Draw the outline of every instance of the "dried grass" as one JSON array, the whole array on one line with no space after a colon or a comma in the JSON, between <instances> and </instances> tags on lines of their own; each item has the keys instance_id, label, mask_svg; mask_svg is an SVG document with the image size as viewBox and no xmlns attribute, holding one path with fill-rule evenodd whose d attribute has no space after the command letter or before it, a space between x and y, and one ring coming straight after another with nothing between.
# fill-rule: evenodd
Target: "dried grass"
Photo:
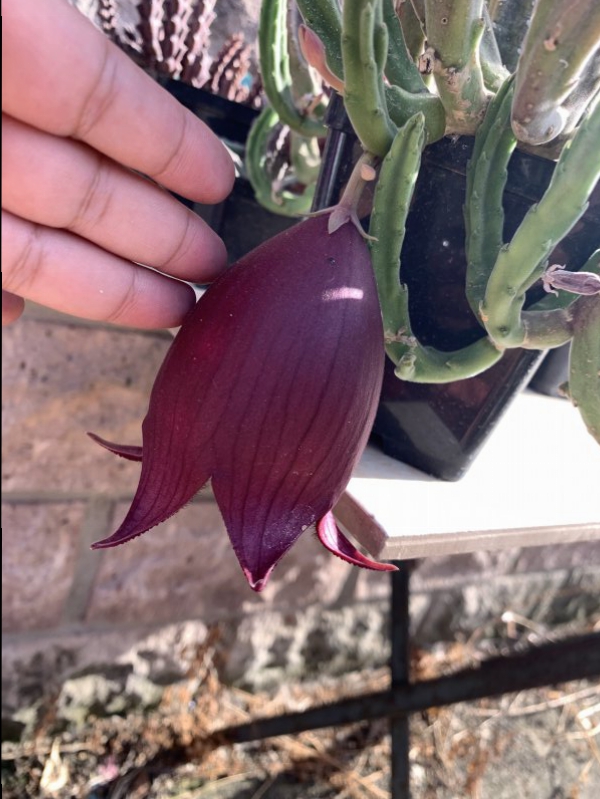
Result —
<instances>
[{"instance_id":1,"label":"dried grass","mask_svg":"<svg viewBox=\"0 0 600 799\"><path fill-rule=\"evenodd\" d=\"M298 710L352 695L384 690L389 686L389 671L383 669L283 686L273 696L224 685L219 676L218 642L215 636L200 649L187 679L166 689L159 707L152 714L93 719L82 729L56 732L54 716L50 709L32 740L3 746L3 794L10 799L39 796L55 799L121 799L236 797L259 799L293 796L345 799L386 799L389 795L389 743L386 721L351 725L233 746L219 745L217 730L253 719ZM565 795L577 799L593 772L600 766L600 685L580 682L553 689L539 689L426 712L411 718L411 764L415 799L444 796L483 799L481 783L488 769L498 765L515 740L510 723L550 712L558 715L554 733L557 745L587 747L588 758ZM467 642L413 652L412 679L429 679L473 664L490 652L490 642L481 643L476 636ZM282 779L299 786L298 793L277 792ZM507 647L504 640L496 649Z\"/></svg>"}]
</instances>

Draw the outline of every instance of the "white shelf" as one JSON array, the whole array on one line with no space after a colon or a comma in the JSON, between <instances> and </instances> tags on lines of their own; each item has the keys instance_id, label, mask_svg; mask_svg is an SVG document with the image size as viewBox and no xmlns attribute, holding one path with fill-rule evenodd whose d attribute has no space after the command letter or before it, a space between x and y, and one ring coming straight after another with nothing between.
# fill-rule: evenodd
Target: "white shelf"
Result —
<instances>
[{"instance_id":1,"label":"white shelf","mask_svg":"<svg viewBox=\"0 0 600 799\"><path fill-rule=\"evenodd\" d=\"M372 445L367 448L335 512L340 524L375 557L383 560L402 559L522 546L532 546L581 540L600 540L600 447L586 430L579 414L569 402L525 391L513 401L465 476L457 482L440 481L387 456Z\"/></svg>"}]
</instances>

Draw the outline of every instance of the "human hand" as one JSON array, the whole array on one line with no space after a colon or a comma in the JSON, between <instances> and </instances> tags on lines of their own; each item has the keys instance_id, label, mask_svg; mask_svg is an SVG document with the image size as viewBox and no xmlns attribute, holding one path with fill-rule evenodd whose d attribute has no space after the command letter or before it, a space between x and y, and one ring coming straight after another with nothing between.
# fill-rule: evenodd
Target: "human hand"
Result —
<instances>
[{"instance_id":1,"label":"human hand","mask_svg":"<svg viewBox=\"0 0 600 799\"><path fill-rule=\"evenodd\" d=\"M75 316L146 328L177 326L196 299L192 287L180 281L208 282L226 266L226 250L220 238L195 214L169 194L165 188L198 202L215 203L225 199L233 184L235 168L225 148L208 127L161 88L65 0L3 0L2 97L2 320L5 325L22 314L24 297Z\"/></svg>"}]
</instances>

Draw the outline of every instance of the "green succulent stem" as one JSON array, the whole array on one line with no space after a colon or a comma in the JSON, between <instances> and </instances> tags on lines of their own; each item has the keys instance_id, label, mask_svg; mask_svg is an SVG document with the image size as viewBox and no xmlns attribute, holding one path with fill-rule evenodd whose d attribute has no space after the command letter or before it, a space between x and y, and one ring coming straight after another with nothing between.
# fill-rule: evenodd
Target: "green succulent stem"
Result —
<instances>
[{"instance_id":1,"label":"green succulent stem","mask_svg":"<svg viewBox=\"0 0 600 799\"><path fill-rule=\"evenodd\" d=\"M287 0L262 0L258 35L260 68L264 89L270 103L283 123L302 135L324 137L327 131L323 123L301 112L295 105L292 88L292 79L288 49L287 10Z\"/></svg>"},{"instance_id":2,"label":"green succulent stem","mask_svg":"<svg viewBox=\"0 0 600 799\"><path fill-rule=\"evenodd\" d=\"M337 0L295 0L305 24L315 32L324 44L327 55L327 64L333 73L343 81L344 75L341 45L342 20L340 8Z\"/></svg>"},{"instance_id":3,"label":"green succulent stem","mask_svg":"<svg viewBox=\"0 0 600 799\"><path fill-rule=\"evenodd\" d=\"M566 343L574 337L579 303L585 303L586 298L563 290L556 293L549 293L529 309L522 312L522 319L525 336L522 346L527 349L540 349L553 348ZM600 275L600 249L595 251L577 272L585 272Z\"/></svg>"},{"instance_id":4,"label":"green succulent stem","mask_svg":"<svg viewBox=\"0 0 600 799\"><path fill-rule=\"evenodd\" d=\"M539 203L531 207L510 242L501 248L488 282L480 316L489 335L500 348L521 346L527 337L521 316L525 300L525 292L542 274L547 258L559 241L570 231L586 210L589 197L600 176L600 102L595 107L579 127L573 139L564 147L555 169L549 186Z\"/></svg>"},{"instance_id":5,"label":"green succulent stem","mask_svg":"<svg viewBox=\"0 0 600 799\"><path fill-rule=\"evenodd\" d=\"M273 180L268 170L268 146L272 136L280 121L276 111L267 105L253 123L247 139L245 164L248 177L258 202L269 211L281 215L295 217L307 214L310 210L316 184L309 185L301 196L284 190L276 193L273 186Z\"/></svg>"},{"instance_id":6,"label":"green succulent stem","mask_svg":"<svg viewBox=\"0 0 600 799\"><path fill-rule=\"evenodd\" d=\"M398 15L395 10L393 0L383 0L382 10L385 23L389 33L389 45L387 63L385 71L390 83L397 86L411 93L424 93L429 94L419 70L408 49ZM410 7L410 3L403 4Z\"/></svg>"},{"instance_id":7,"label":"green succulent stem","mask_svg":"<svg viewBox=\"0 0 600 799\"><path fill-rule=\"evenodd\" d=\"M564 309L569 307L577 300L578 296L563 290L555 292L549 292L540 300L533 305L526 313L545 310ZM600 276L600 249L597 249L580 268L575 272L589 272Z\"/></svg>"},{"instance_id":8,"label":"green succulent stem","mask_svg":"<svg viewBox=\"0 0 600 799\"><path fill-rule=\"evenodd\" d=\"M396 375L402 379L426 383L444 383L473 376L488 368L503 356L488 338L484 338L461 350L446 353L421 344L413 334L409 311L409 294L407 286L403 284L400 256L405 234L405 224L420 165L421 153L425 137L425 122L422 114L416 114L398 131L391 149L382 164L375 194L369 233L374 238L370 243L372 261L378 288L382 312L386 353L396 366Z\"/></svg>"},{"instance_id":9,"label":"green succulent stem","mask_svg":"<svg viewBox=\"0 0 600 799\"><path fill-rule=\"evenodd\" d=\"M381 157L385 156L391 145L397 128L389 117L383 84L383 70L381 44L377 47L375 41L376 19L376 5L382 0L346 0L343 6L342 50L344 70L344 104L355 132L365 149ZM380 60L378 65L377 54Z\"/></svg>"},{"instance_id":10,"label":"green succulent stem","mask_svg":"<svg viewBox=\"0 0 600 799\"><path fill-rule=\"evenodd\" d=\"M466 296L473 312L478 318L488 280L503 242L503 226L504 222L503 195L507 177L507 166L517 142L510 126L510 115L514 84L510 77L501 87L488 107L484 120L476 135L472 154L467 170L465 213L467 270L466 275Z\"/></svg>"},{"instance_id":11,"label":"green succulent stem","mask_svg":"<svg viewBox=\"0 0 600 799\"><path fill-rule=\"evenodd\" d=\"M422 53L425 39L424 29L419 18L416 13L414 5L410 0L407 0L396 6L395 12L402 28L403 36L410 57L415 62Z\"/></svg>"},{"instance_id":12,"label":"green succulent stem","mask_svg":"<svg viewBox=\"0 0 600 799\"><path fill-rule=\"evenodd\" d=\"M428 51L433 64L433 72L439 94L446 113L446 132L472 136L477 129L483 117L489 99L484 83L479 54L480 45L485 29L483 14L483 0L424 0Z\"/></svg>"},{"instance_id":13,"label":"green succulent stem","mask_svg":"<svg viewBox=\"0 0 600 799\"><path fill-rule=\"evenodd\" d=\"M567 121L568 111L562 106L573 92L581 92L580 80L600 44L600 3L596 0L538 0L534 8L530 25L524 40L516 72L517 76L512 118L514 129L518 139L529 144L540 145L552 140L561 133ZM595 90L592 81L589 90L592 94Z\"/></svg>"},{"instance_id":14,"label":"green succulent stem","mask_svg":"<svg viewBox=\"0 0 600 799\"><path fill-rule=\"evenodd\" d=\"M305 97L316 98L322 91L320 81L315 75L315 71L310 69L301 51L298 35L298 24L301 17L295 2L288 10L286 18L289 67L291 82L291 87L294 104L299 108ZM325 108L320 108L321 113L324 114Z\"/></svg>"},{"instance_id":15,"label":"green succulent stem","mask_svg":"<svg viewBox=\"0 0 600 799\"><path fill-rule=\"evenodd\" d=\"M480 48L480 62L485 88L494 93L498 91L500 87L510 74L503 63L494 31L492 20L486 3L484 3L483 8L484 31L482 36Z\"/></svg>"},{"instance_id":16,"label":"green succulent stem","mask_svg":"<svg viewBox=\"0 0 600 799\"><path fill-rule=\"evenodd\" d=\"M583 420L592 436L600 443L600 295L582 297L577 301L574 322L574 332L570 352L568 391L572 401L578 408Z\"/></svg>"},{"instance_id":17,"label":"green succulent stem","mask_svg":"<svg viewBox=\"0 0 600 799\"><path fill-rule=\"evenodd\" d=\"M422 149L424 141L424 120L422 115L415 115L398 131L393 144L382 164L375 192L369 230L373 240L370 244L371 254L380 300L386 342L393 342L410 328L407 300L408 290L401 282L400 269L400 254L404 240L406 220L420 166Z\"/></svg>"},{"instance_id":18,"label":"green succulent stem","mask_svg":"<svg viewBox=\"0 0 600 799\"><path fill-rule=\"evenodd\" d=\"M397 127L401 127L415 114L421 112L425 116L426 132L426 142L431 143L443 138L446 127L446 116L440 98L430 92L427 88L420 73L407 48L399 18L395 10L393 0L382 0L383 20L388 30L389 42L385 73L390 82L384 86L385 100L390 118ZM402 6L411 6L409 1ZM416 19L413 11L413 19Z\"/></svg>"}]
</instances>

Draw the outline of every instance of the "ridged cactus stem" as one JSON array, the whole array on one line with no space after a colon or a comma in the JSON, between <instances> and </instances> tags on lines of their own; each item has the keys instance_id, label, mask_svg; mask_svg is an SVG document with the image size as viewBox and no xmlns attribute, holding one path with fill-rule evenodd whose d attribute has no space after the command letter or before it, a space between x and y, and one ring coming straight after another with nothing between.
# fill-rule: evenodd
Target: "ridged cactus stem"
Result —
<instances>
[{"instance_id":1,"label":"ridged cactus stem","mask_svg":"<svg viewBox=\"0 0 600 799\"><path fill-rule=\"evenodd\" d=\"M281 121L297 132L303 135L324 137L327 131L323 123L300 112L294 102L288 50L287 11L287 0L262 0L259 27L259 54L261 75L265 92L270 103L277 113Z\"/></svg>"},{"instance_id":2,"label":"ridged cactus stem","mask_svg":"<svg viewBox=\"0 0 600 799\"><path fill-rule=\"evenodd\" d=\"M397 355L403 354L402 345L398 340L410 325L407 313L407 303L408 289L401 283L400 266L400 254L404 240L406 220L421 162L421 154L424 141L424 120L422 115L415 115L398 131L391 149L382 163L373 201L369 232L373 239L370 243L371 254L377 283L383 320L385 341L393 346L392 350Z\"/></svg>"},{"instance_id":3,"label":"ridged cactus stem","mask_svg":"<svg viewBox=\"0 0 600 799\"><path fill-rule=\"evenodd\" d=\"M567 121L569 111L561 106L574 91L581 92L580 80L594 54L600 47L600 2L593 0L538 0L534 8L531 22L524 41L516 72L516 85L512 118L513 128L519 140L532 145L540 145L552 140L561 133ZM593 83L589 89L593 93Z\"/></svg>"},{"instance_id":4,"label":"ridged cactus stem","mask_svg":"<svg viewBox=\"0 0 600 799\"><path fill-rule=\"evenodd\" d=\"M405 42L411 59L416 62L417 58L421 55L424 46L425 36L421 22L415 11L413 3L409 0L394 0L395 12L401 25Z\"/></svg>"},{"instance_id":5,"label":"ridged cactus stem","mask_svg":"<svg viewBox=\"0 0 600 799\"><path fill-rule=\"evenodd\" d=\"M387 62L385 71L390 83L396 85L405 90L412 93L429 93L416 64L408 51L400 21L396 13L393 0L383 0L383 17L389 33L389 45Z\"/></svg>"},{"instance_id":6,"label":"ridged cactus stem","mask_svg":"<svg viewBox=\"0 0 600 799\"><path fill-rule=\"evenodd\" d=\"M254 122L247 138L245 164L248 177L259 203L267 209L280 215L295 217L309 213L315 188L315 184L308 186L302 196L284 191L275 194L273 190L273 180L268 171L269 150L268 145L276 127L280 121L276 111L267 105Z\"/></svg>"},{"instance_id":7,"label":"ridged cactus stem","mask_svg":"<svg viewBox=\"0 0 600 799\"><path fill-rule=\"evenodd\" d=\"M343 81L343 65L341 45L341 35L342 25L341 12L337 0L295 0L306 25L317 34L323 43L327 54L327 64L329 68L339 79Z\"/></svg>"},{"instance_id":8,"label":"ridged cactus stem","mask_svg":"<svg viewBox=\"0 0 600 799\"><path fill-rule=\"evenodd\" d=\"M573 333L573 315L568 308L543 311L527 311L522 313L522 321L524 337L520 345L522 348L538 350L555 348L564 344L571 340Z\"/></svg>"},{"instance_id":9,"label":"ridged cactus stem","mask_svg":"<svg viewBox=\"0 0 600 799\"><path fill-rule=\"evenodd\" d=\"M383 0L383 17L389 33L389 42L388 55L385 72L390 84L385 86L385 97L389 116L397 127L401 127L416 113L423 113L426 125L426 140L428 144L438 140L444 136L446 125L446 116L440 98L428 90L416 65L413 61L407 48L401 26L392 0ZM418 21L412 11L413 20Z\"/></svg>"},{"instance_id":10,"label":"ridged cactus stem","mask_svg":"<svg viewBox=\"0 0 600 799\"><path fill-rule=\"evenodd\" d=\"M492 92L497 92L502 84L509 76L509 72L504 65L502 59L494 31L493 23L486 3L484 3L482 8L484 25L484 31L482 36L479 55L483 78L485 87Z\"/></svg>"},{"instance_id":11,"label":"ridged cactus stem","mask_svg":"<svg viewBox=\"0 0 600 799\"><path fill-rule=\"evenodd\" d=\"M287 16L287 33L289 69L291 80L292 96L297 107L302 108L301 103L306 102L306 98L313 99L323 92L321 81L315 74L315 70L311 69L301 50L299 29L301 21L300 13L294 2L288 7Z\"/></svg>"},{"instance_id":12,"label":"ridged cactus stem","mask_svg":"<svg viewBox=\"0 0 600 799\"><path fill-rule=\"evenodd\" d=\"M539 203L531 207L510 242L502 247L488 282L481 317L489 335L499 347L520 346L526 337L521 315L525 300L525 292L542 273L546 260L557 243L570 231L586 210L589 197L600 176L600 102L595 107L579 127L573 139L564 147L555 169L549 186Z\"/></svg>"},{"instance_id":13,"label":"ridged cactus stem","mask_svg":"<svg viewBox=\"0 0 600 799\"><path fill-rule=\"evenodd\" d=\"M503 227L504 221L503 194L507 178L507 166L517 141L510 127L510 115L514 84L512 78L504 83L488 107L484 120L476 135L472 154L467 170L465 213L467 266L466 281L466 295L473 313L479 318L480 308L483 301L488 280L503 242Z\"/></svg>"},{"instance_id":14,"label":"ridged cactus stem","mask_svg":"<svg viewBox=\"0 0 600 799\"><path fill-rule=\"evenodd\" d=\"M560 271L561 275L566 274L565 282L568 282L571 290L550 291L545 297L523 312L521 316L525 333L525 337L522 346L528 349L543 349L557 347L569 341L574 335L575 323L578 313L578 303L584 302L584 297L576 293L576 285L580 286L581 294L594 290L600 294L600 249L594 252L580 270L564 273Z\"/></svg>"},{"instance_id":15,"label":"ridged cactus stem","mask_svg":"<svg viewBox=\"0 0 600 799\"><path fill-rule=\"evenodd\" d=\"M578 408L583 420L592 436L600 443L600 295L579 298L577 302L574 323L574 332L570 352L568 389L571 400Z\"/></svg>"},{"instance_id":16,"label":"ridged cactus stem","mask_svg":"<svg viewBox=\"0 0 600 799\"><path fill-rule=\"evenodd\" d=\"M600 277L600 250L598 248L578 270L566 271L566 265L554 265L547 268L542 276L542 282L546 285L547 295L529 308L527 312L541 310L551 310L559 308L567 308L577 299L577 295L581 294L598 293ZM571 280L562 279L557 281L551 277L557 274L557 269L560 276L567 275ZM564 289L564 283L570 283L570 291ZM595 284L595 292L590 290ZM583 287L580 283L583 278ZM559 285L555 286L556 281Z\"/></svg>"},{"instance_id":17,"label":"ridged cactus stem","mask_svg":"<svg viewBox=\"0 0 600 799\"><path fill-rule=\"evenodd\" d=\"M376 48L375 38L376 22L375 4L382 0L345 0L343 8L342 52L343 56L345 89L344 96L345 107L354 129L364 148L378 156L384 157L390 148L397 129L388 114L383 85L382 64L377 64L376 53L380 54L381 41Z\"/></svg>"},{"instance_id":18,"label":"ridged cactus stem","mask_svg":"<svg viewBox=\"0 0 600 799\"><path fill-rule=\"evenodd\" d=\"M474 134L482 120L489 99L484 83L479 54L481 40L485 30L483 15L483 0L425 0L425 13L428 50L433 62L433 72L440 97L446 112L447 122L446 132L467 135Z\"/></svg>"},{"instance_id":19,"label":"ridged cactus stem","mask_svg":"<svg viewBox=\"0 0 600 799\"><path fill-rule=\"evenodd\" d=\"M402 283L400 255L405 234L405 224L418 173L425 133L423 115L417 114L398 131L391 149L382 164L375 195L369 235L375 238L370 243L372 260L382 309L386 352L396 366L396 375L402 379L426 383L442 383L470 377L483 371L499 360L502 355L486 337L461 350L450 352L443 352L421 345L413 334L409 313L409 295L407 286Z\"/></svg>"}]
</instances>

